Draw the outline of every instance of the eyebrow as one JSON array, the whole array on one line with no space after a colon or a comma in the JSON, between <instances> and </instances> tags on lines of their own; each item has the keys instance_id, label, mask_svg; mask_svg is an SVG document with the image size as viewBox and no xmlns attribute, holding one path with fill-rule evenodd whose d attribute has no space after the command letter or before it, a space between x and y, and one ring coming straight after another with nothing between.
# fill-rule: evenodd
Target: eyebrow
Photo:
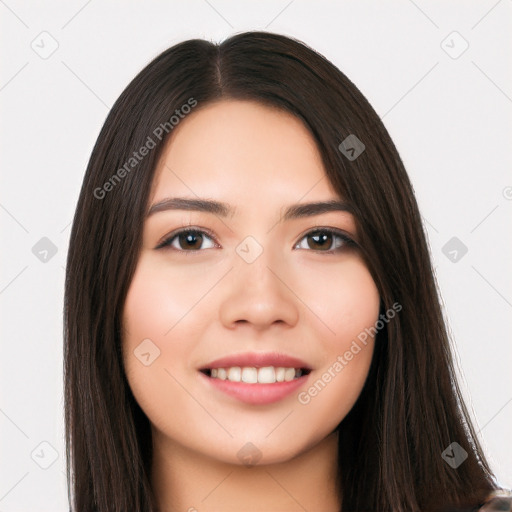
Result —
<instances>
[{"instance_id":1,"label":"eyebrow","mask_svg":"<svg viewBox=\"0 0 512 512\"><path fill-rule=\"evenodd\" d=\"M234 214L235 209L228 204L214 200L202 199L193 199L176 197L174 198L166 198L152 205L149 209L147 216L148 217L157 213L169 210L182 210L199 211L214 214L223 217ZM300 203L289 205L286 209L282 219L283 221L312 216L335 211L342 211L354 214L353 210L347 202L335 199L328 201L305 203Z\"/></svg>"}]
</instances>

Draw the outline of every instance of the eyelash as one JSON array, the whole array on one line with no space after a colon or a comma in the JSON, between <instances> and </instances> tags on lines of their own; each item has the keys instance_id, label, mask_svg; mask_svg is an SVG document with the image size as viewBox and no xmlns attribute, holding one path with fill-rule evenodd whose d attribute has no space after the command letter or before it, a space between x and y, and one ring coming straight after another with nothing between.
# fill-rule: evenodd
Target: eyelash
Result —
<instances>
[{"instance_id":1,"label":"eyelash","mask_svg":"<svg viewBox=\"0 0 512 512\"><path fill-rule=\"evenodd\" d=\"M338 237L342 240L341 246L334 249L325 250L305 249L311 251L326 254L335 254L348 247L353 247L357 245L356 242L349 237L343 232L337 229L329 228L316 227L303 235L295 246L300 244L301 241L308 236L311 236L319 234L327 234ZM168 249L184 253L196 253L201 252L205 249L189 250L177 249L171 246L172 242L181 234L185 233L197 235L205 235L217 244L216 239L210 231L205 229L190 228L181 229L172 233L157 245L156 249Z\"/></svg>"}]
</instances>

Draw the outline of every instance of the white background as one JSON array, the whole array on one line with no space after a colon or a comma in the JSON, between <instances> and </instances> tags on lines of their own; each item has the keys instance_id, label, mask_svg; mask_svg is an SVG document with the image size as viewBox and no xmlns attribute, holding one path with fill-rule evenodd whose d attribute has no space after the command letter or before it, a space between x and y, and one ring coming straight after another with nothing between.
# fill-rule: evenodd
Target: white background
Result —
<instances>
[{"instance_id":1,"label":"white background","mask_svg":"<svg viewBox=\"0 0 512 512\"><path fill-rule=\"evenodd\" d=\"M110 107L135 74L160 52L185 39L198 37L219 41L238 31L262 29L297 37L325 55L357 85L381 117L396 144L412 180L423 215L449 324L456 344L464 392L468 396L480 436L501 484L512 488L512 370L512 265L512 179L511 170L512 114L512 0L338 2L293 0L253 1L204 0L131 2L88 0L31 2L0 0L1 64L0 89L2 152L1 158L0 215L3 248L0 275L0 300L2 311L0 426L1 438L0 511L67 511L62 414L62 308L65 261L71 221L89 155ZM441 250L454 235L468 247L468 252L454 264ZM43 236L51 240L58 252L46 262L40 261L31 250ZM59 46L51 56L39 55L53 46Z\"/></svg>"}]
</instances>

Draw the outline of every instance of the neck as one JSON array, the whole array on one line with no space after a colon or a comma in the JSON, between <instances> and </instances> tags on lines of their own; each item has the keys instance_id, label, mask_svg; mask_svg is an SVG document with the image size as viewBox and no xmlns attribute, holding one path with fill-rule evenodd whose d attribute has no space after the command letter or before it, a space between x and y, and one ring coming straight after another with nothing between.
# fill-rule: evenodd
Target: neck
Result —
<instances>
[{"instance_id":1,"label":"neck","mask_svg":"<svg viewBox=\"0 0 512 512\"><path fill-rule=\"evenodd\" d=\"M153 429L153 459L151 479L154 492L157 498L159 512L209 512L218 511L229 512L233 511L261 512L270 510L284 512L311 510L321 510L325 512L340 512L341 502L336 483L338 448L338 436L336 432L331 434L314 447L292 459L281 463L251 466L235 465L218 461L174 443Z\"/></svg>"}]
</instances>

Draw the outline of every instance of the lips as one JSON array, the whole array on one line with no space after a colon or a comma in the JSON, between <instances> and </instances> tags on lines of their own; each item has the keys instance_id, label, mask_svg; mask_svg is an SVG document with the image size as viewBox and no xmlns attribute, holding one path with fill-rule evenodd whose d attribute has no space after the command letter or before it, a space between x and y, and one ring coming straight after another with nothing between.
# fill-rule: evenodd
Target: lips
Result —
<instances>
[{"instance_id":1,"label":"lips","mask_svg":"<svg viewBox=\"0 0 512 512\"><path fill-rule=\"evenodd\" d=\"M276 353L246 353L223 357L209 363L199 370L202 378L206 380L208 385L228 395L248 404L257 405L269 404L281 400L303 385L312 369L309 365L302 360L288 355Z\"/></svg>"}]
</instances>

